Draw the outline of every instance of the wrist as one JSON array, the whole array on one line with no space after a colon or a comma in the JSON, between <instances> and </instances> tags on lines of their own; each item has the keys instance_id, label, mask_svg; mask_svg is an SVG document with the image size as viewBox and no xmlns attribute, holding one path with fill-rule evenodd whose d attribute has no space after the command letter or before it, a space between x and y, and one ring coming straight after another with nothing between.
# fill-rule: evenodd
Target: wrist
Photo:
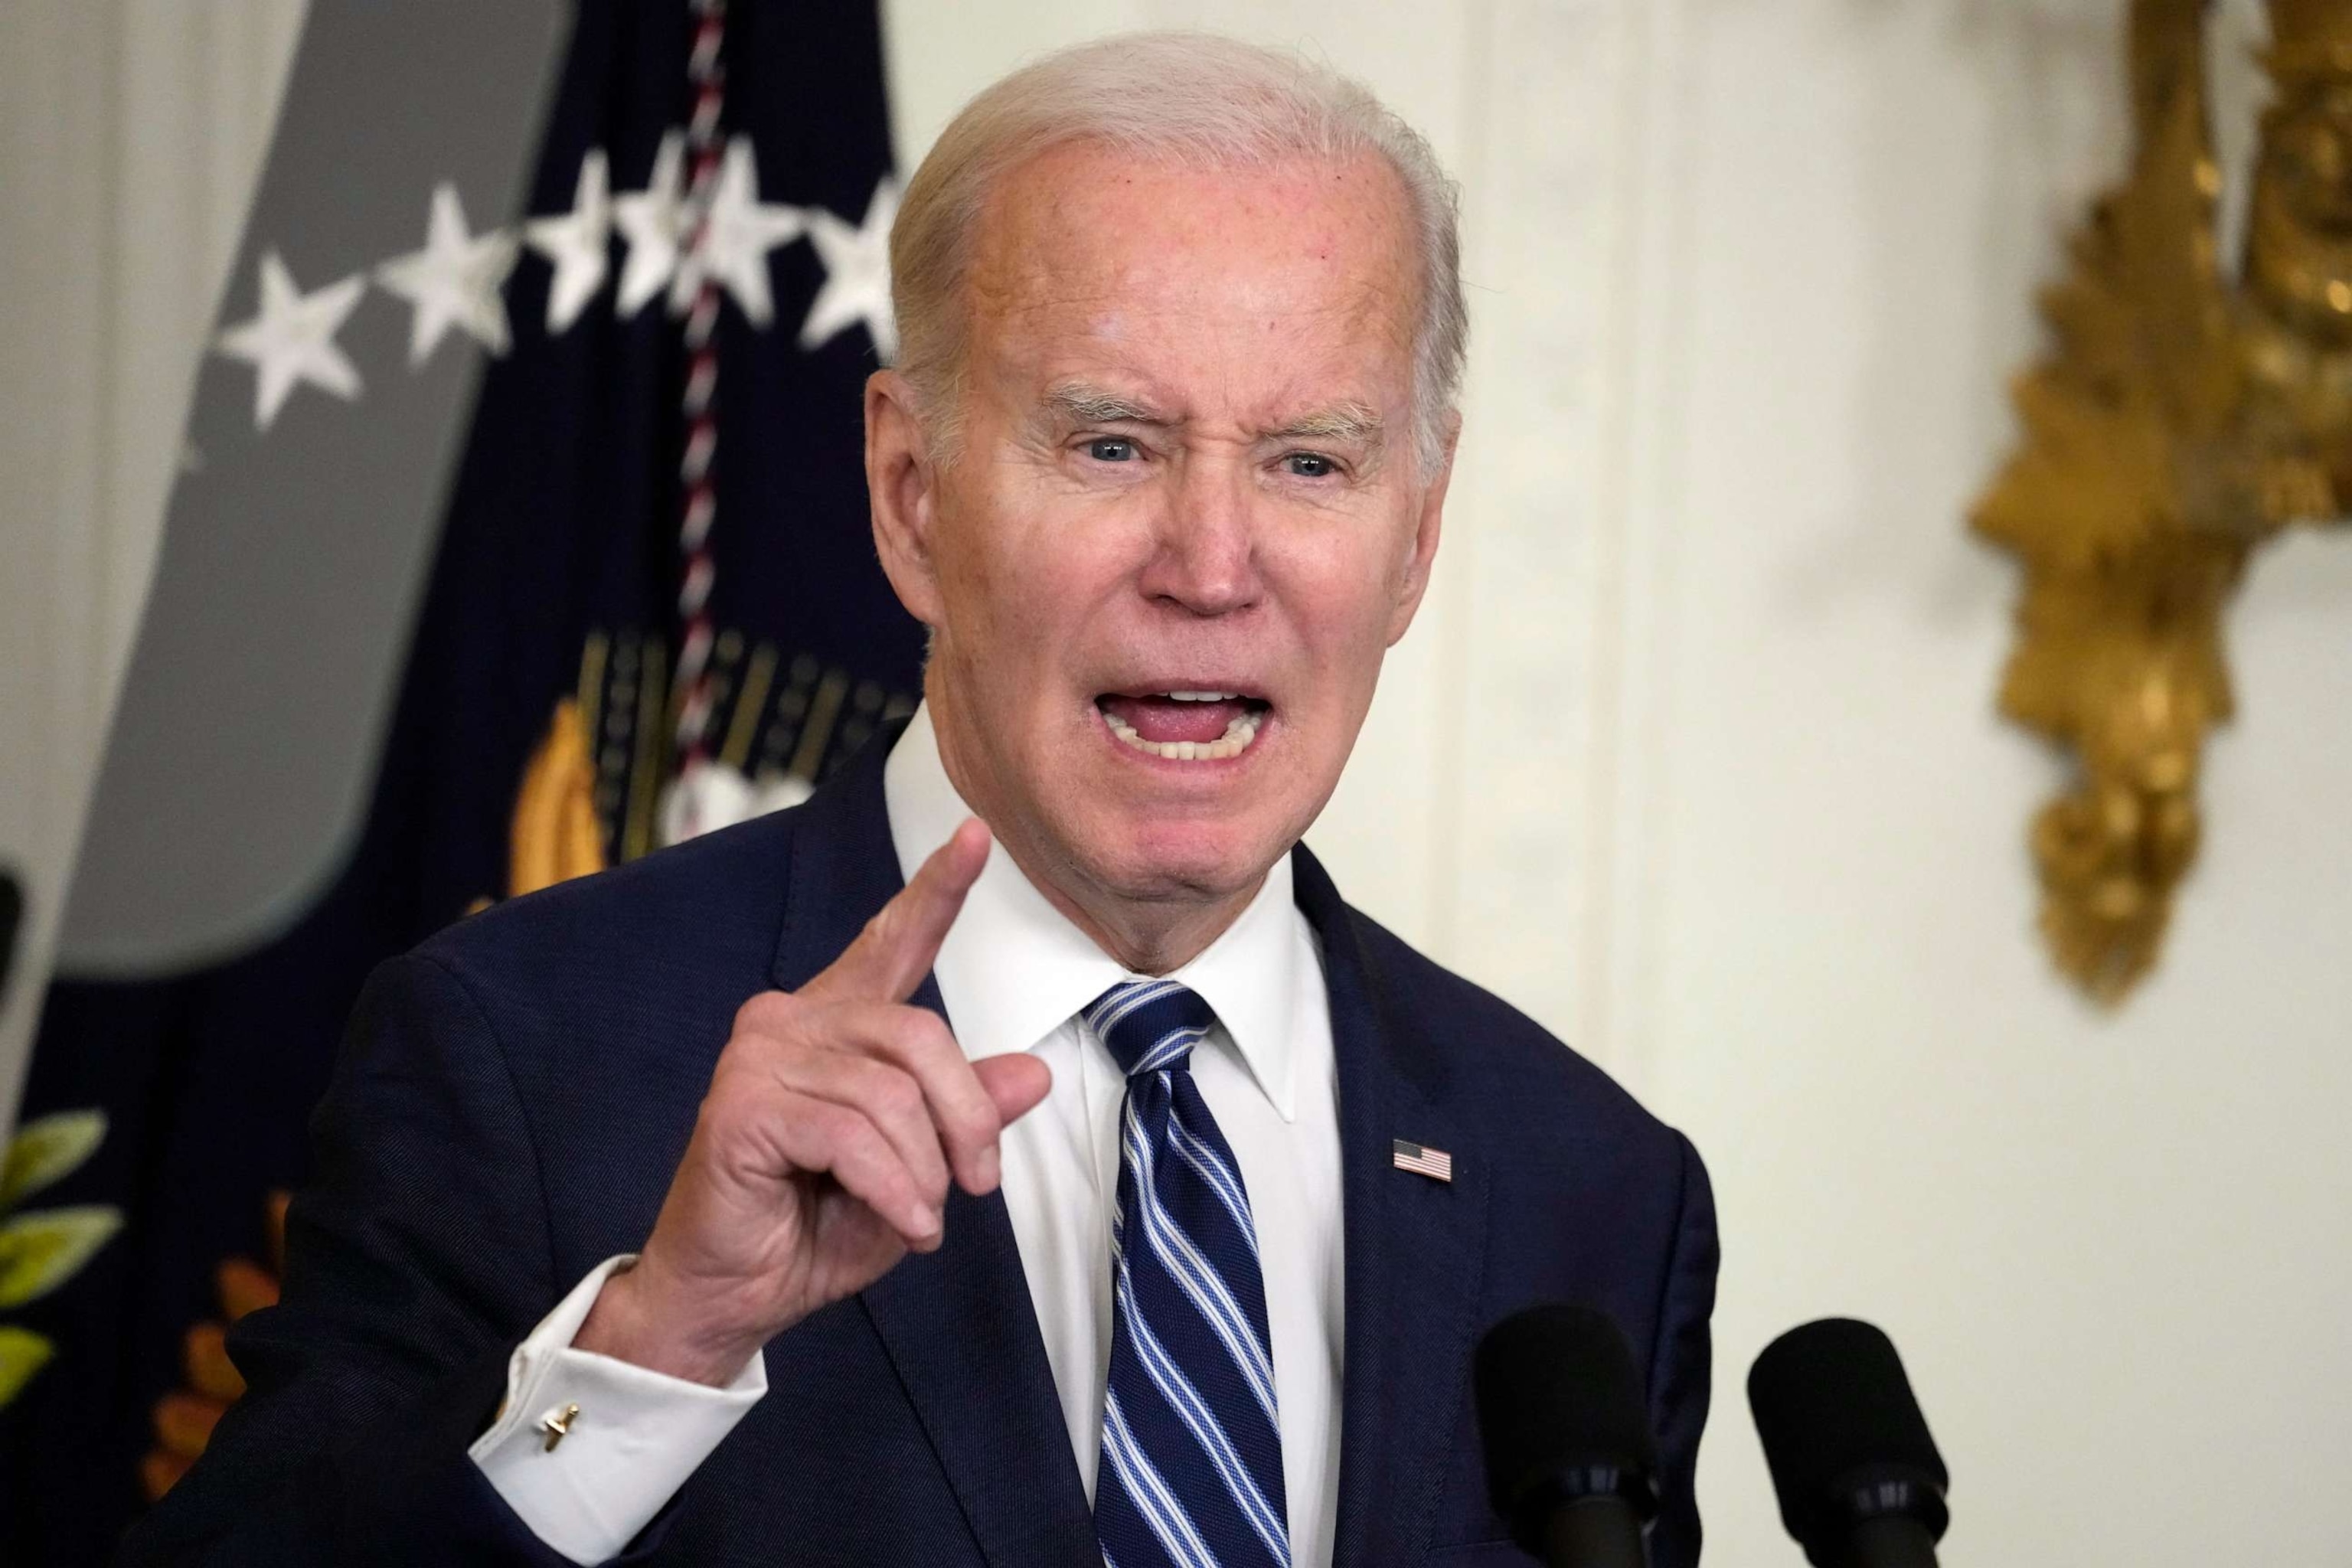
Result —
<instances>
[{"instance_id":1,"label":"wrist","mask_svg":"<svg viewBox=\"0 0 2352 1568\"><path fill-rule=\"evenodd\" d=\"M643 1262L614 1273L605 1282L572 1342L572 1348L636 1365L661 1374L716 1388L728 1387L761 1347L761 1337L700 1321L691 1304L664 1290L660 1274Z\"/></svg>"}]
</instances>

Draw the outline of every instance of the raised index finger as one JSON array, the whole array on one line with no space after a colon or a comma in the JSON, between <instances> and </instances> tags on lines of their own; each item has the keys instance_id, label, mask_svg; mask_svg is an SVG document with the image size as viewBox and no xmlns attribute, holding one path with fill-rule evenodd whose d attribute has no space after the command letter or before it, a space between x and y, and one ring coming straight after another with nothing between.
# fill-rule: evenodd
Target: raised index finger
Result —
<instances>
[{"instance_id":1,"label":"raised index finger","mask_svg":"<svg viewBox=\"0 0 2352 1568\"><path fill-rule=\"evenodd\" d=\"M976 818L969 818L920 866L912 880L877 914L839 958L801 989L803 994L831 1000L904 1001L921 983L987 858L991 841L987 827Z\"/></svg>"}]
</instances>

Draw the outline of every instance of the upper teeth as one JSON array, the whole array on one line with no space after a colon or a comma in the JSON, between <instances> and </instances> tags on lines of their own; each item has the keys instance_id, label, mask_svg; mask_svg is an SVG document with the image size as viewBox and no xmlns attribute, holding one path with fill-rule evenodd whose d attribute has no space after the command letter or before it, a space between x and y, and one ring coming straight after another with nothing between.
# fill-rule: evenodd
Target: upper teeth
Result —
<instances>
[{"instance_id":1,"label":"upper teeth","mask_svg":"<svg viewBox=\"0 0 2352 1568\"><path fill-rule=\"evenodd\" d=\"M1199 702L1233 700L1238 699L1239 693L1211 691L1180 690L1164 694L1168 699L1178 701Z\"/></svg>"}]
</instances>

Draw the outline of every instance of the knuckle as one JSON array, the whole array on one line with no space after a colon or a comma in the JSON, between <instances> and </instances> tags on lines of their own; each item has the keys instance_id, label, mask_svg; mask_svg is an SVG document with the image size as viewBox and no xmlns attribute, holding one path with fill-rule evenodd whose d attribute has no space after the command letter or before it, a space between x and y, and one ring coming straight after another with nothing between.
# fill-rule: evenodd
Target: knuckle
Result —
<instances>
[{"instance_id":1,"label":"knuckle","mask_svg":"<svg viewBox=\"0 0 2352 1568\"><path fill-rule=\"evenodd\" d=\"M983 1091L966 1099L959 1118L961 1129L967 1139L976 1144L984 1144L995 1142L1003 1131L1003 1122L992 1099Z\"/></svg>"},{"instance_id":2,"label":"knuckle","mask_svg":"<svg viewBox=\"0 0 2352 1568\"><path fill-rule=\"evenodd\" d=\"M851 1178L868 1161L870 1134L862 1118L821 1101L810 1109L804 1121L813 1140L814 1163L839 1177Z\"/></svg>"},{"instance_id":3,"label":"knuckle","mask_svg":"<svg viewBox=\"0 0 2352 1568\"><path fill-rule=\"evenodd\" d=\"M915 1072L932 1073L950 1063L961 1060L961 1054L947 1026L935 1013L915 1005L898 1004L890 1009L877 1032L888 1054Z\"/></svg>"},{"instance_id":4,"label":"knuckle","mask_svg":"<svg viewBox=\"0 0 2352 1568\"><path fill-rule=\"evenodd\" d=\"M875 1095L879 1106L894 1116L904 1118L917 1113L922 1109L924 1097L919 1085L906 1073L894 1068L883 1068L877 1074Z\"/></svg>"},{"instance_id":5,"label":"knuckle","mask_svg":"<svg viewBox=\"0 0 2352 1568\"><path fill-rule=\"evenodd\" d=\"M782 991L768 991L754 995L740 1005L734 1016L733 1032L736 1037L771 1034L784 1026L793 1017L798 1005L796 998Z\"/></svg>"},{"instance_id":6,"label":"knuckle","mask_svg":"<svg viewBox=\"0 0 2352 1568\"><path fill-rule=\"evenodd\" d=\"M823 1133L837 1160L869 1161L881 1153L885 1146L882 1137L867 1117L847 1108L827 1103L823 1111Z\"/></svg>"},{"instance_id":7,"label":"knuckle","mask_svg":"<svg viewBox=\"0 0 2352 1568\"><path fill-rule=\"evenodd\" d=\"M911 1016L908 1028L908 1044L919 1054L944 1059L961 1059L961 1047L949 1026L939 1015L922 1007L911 1007L907 1010Z\"/></svg>"}]
</instances>

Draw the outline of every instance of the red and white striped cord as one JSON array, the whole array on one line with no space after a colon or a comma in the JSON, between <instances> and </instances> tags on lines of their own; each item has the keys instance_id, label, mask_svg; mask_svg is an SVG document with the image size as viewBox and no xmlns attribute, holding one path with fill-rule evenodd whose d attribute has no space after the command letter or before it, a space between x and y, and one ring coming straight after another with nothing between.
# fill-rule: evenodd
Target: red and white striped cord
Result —
<instances>
[{"instance_id":1,"label":"red and white striped cord","mask_svg":"<svg viewBox=\"0 0 2352 1568\"><path fill-rule=\"evenodd\" d=\"M724 92L723 42L726 0L690 0L696 26L688 72L694 100L686 141L689 166L688 240L681 264L692 268L693 291L685 320L684 344L688 360L682 403L686 437L680 469L683 512L679 535L682 571L677 606L682 633L673 686L678 699L674 764L678 772L708 758L707 736L712 706L709 660L715 635L709 604L716 569L709 538L715 510L717 327L721 288L704 262L711 205L725 150L719 132Z\"/></svg>"}]
</instances>

